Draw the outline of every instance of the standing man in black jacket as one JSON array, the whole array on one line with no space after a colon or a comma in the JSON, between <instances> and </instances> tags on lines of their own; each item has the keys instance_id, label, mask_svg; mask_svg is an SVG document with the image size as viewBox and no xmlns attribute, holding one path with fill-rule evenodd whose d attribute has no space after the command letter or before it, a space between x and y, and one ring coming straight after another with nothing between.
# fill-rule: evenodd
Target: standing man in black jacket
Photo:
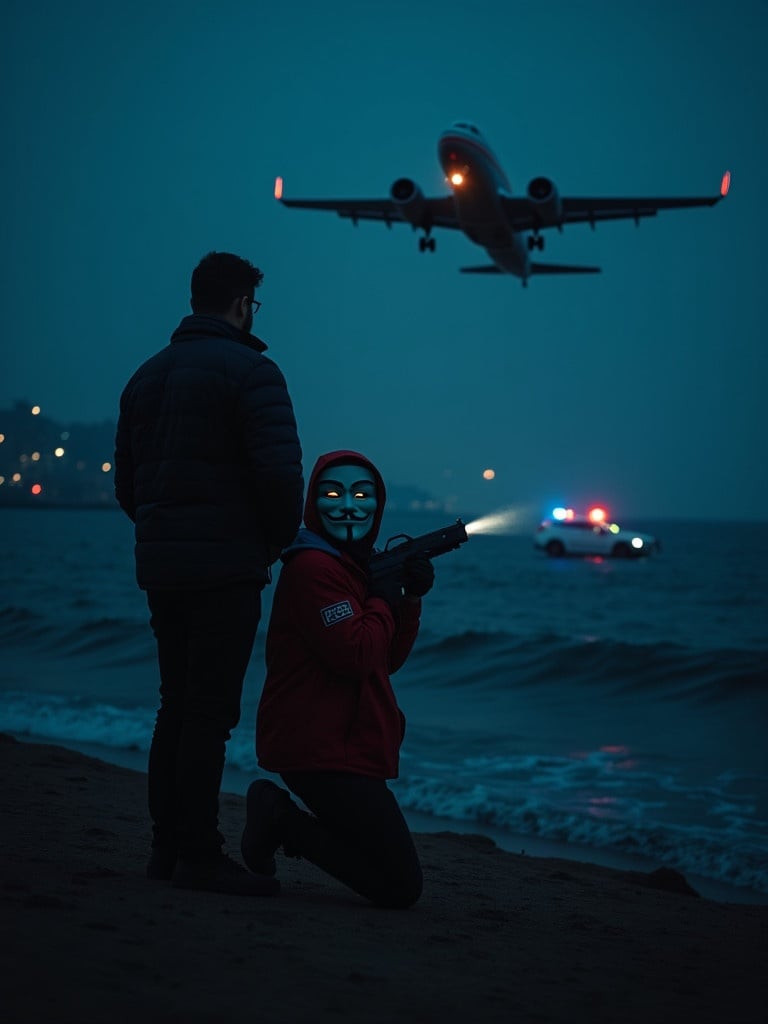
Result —
<instances>
[{"instance_id":1,"label":"standing man in black jacket","mask_svg":"<svg viewBox=\"0 0 768 1024\"><path fill-rule=\"evenodd\" d=\"M269 896L279 889L276 880L252 875L222 852L223 839L218 830L219 795L227 740L239 719L242 687L261 612L261 591L270 578L269 568L300 526L303 492L301 452L292 405L281 370L263 353L267 346L250 332L263 273L247 261L229 253L211 252L196 266L191 279L191 316L184 317L167 346L137 369L122 393L116 439L115 485L117 501L135 524L137 582L147 593L152 629L157 640L161 698L149 754L148 799L154 837L146 875L155 879L169 879L175 887Z\"/></svg>"}]
</instances>

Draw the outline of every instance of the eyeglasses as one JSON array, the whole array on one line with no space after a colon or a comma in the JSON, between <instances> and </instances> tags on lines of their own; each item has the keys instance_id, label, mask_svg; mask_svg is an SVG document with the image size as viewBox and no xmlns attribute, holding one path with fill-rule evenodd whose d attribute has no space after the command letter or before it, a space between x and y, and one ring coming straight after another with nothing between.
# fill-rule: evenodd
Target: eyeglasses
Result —
<instances>
[{"instance_id":1,"label":"eyeglasses","mask_svg":"<svg viewBox=\"0 0 768 1024\"><path fill-rule=\"evenodd\" d=\"M262 304L260 301L254 298L254 299L250 300L253 308L253 315L257 314Z\"/></svg>"}]
</instances>

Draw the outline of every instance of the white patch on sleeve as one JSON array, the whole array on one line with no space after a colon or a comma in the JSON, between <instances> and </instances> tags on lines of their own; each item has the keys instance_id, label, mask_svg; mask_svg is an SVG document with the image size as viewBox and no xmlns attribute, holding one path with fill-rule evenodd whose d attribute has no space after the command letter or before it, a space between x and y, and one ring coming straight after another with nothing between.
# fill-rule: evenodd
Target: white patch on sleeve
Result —
<instances>
[{"instance_id":1,"label":"white patch on sleeve","mask_svg":"<svg viewBox=\"0 0 768 1024\"><path fill-rule=\"evenodd\" d=\"M345 600L321 609L321 615L325 626L328 627L333 625L342 620L353 616L353 610L350 601Z\"/></svg>"}]
</instances>

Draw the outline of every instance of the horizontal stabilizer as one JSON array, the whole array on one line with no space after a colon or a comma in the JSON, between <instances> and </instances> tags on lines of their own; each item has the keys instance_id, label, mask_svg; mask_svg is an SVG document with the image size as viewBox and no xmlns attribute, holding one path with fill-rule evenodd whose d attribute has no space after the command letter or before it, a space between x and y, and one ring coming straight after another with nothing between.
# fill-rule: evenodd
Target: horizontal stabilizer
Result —
<instances>
[{"instance_id":1,"label":"horizontal stabilizer","mask_svg":"<svg viewBox=\"0 0 768 1024\"><path fill-rule=\"evenodd\" d=\"M530 275L588 273L600 273L602 268L596 267L573 265L549 264L544 264L533 262L530 265Z\"/></svg>"},{"instance_id":2,"label":"horizontal stabilizer","mask_svg":"<svg viewBox=\"0 0 768 1024\"><path fill-rule=\"evenodd\" d=\"M485 274L501 274L502 270L497 266L493 264L489 265L485 265L466 267L460 268L460 272L464 273Z\"/></svg>"}]
</instances>

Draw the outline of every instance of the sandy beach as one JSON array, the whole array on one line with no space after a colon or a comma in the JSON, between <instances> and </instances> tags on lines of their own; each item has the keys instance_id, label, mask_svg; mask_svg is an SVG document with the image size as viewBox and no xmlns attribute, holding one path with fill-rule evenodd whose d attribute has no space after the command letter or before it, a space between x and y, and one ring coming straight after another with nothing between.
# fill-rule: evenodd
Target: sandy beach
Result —
<instances>
[{"instance_id":1,"label":"sandy beach","mask_svg":"<svg viewBox=\"0 0 768 1024\"><path fill-rule=\"evenodd\" d=\"M2 1017L8 1024L156 1022L198 1024L221 1022L507 1022L765 1022L768 1003L768 906L716 903L694 894L680 875L626 872L573 861L532 857L502 851L487 837L439 833L416 835L425 873L425 894L415 908L402 912L376 910L307 863L278 857L282 894L270 900L181 891L144 879L148 834L144 775L66 749L0 738L3 887ZM222 796L222 828L235 855L244 813L242 796Z\"/></svg>"}]
</instances>

